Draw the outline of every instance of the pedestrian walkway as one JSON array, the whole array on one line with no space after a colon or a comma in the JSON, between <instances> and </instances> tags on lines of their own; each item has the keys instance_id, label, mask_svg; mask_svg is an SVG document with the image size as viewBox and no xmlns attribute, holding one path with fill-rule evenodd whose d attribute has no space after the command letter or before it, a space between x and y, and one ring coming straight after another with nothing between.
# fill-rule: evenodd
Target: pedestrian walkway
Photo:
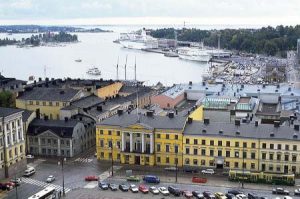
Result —
<instances>
[{"instance_id":1,"label":"pedestrian walkway","mask_svg":"<svg viewBox=\"0 0 300 199\"><path fill-rule=\"evenodd\" d=\"M37 180L29 178L25 178L23 177L21 178L22 182L29 184L36 185L36 186L45 187L45 188L49 186L53 187L57 190L55 191L62 191L63 193L63 187L58 185L53 184L44 182ZM65 193L69 193L68 192L72 190L70 188L66 188L65 186Z\"/></svg>"},{"instance_id":2,"label":"pedestrian walkway","mask_svg":"<svg viewBox=\"0 0 300 199\"><path fill-rule=\"evenodd\" d=\"M89 163L93 161L93 159L87 158L78 158L74 160L76 162Z\"/></svg>"}]
</instances>

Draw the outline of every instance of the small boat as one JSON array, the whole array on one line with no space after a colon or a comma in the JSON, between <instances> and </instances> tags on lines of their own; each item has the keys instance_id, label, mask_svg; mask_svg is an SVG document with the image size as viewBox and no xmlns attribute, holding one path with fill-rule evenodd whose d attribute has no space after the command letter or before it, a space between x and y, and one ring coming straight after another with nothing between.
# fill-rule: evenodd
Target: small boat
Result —
<instances>
[{"instance_id":1,"label":"small boat","mask_svg":"<svg viewBox=\"0 0 300 199\"><path fill-rule=\"evenodd\" d=\"M82 60L80 59L76 59L75 62L82 62Z\"/></svg>"},{"instance_id":2,"label":"small boat","mask_svg":"<svg viewBox=\"0 0 300 199\"><path fill-rule=\"evenodd\" d=\"M163 54L165 55L163 56L170 57L179 57L179 55L175 52L167 52Z\"/></svg>"},{"instance_id":3,"label":"small boat","mask_svg":"<svg viewBox=\"0 0 300 199\"><path fill-rule=\"evenodd\" d=\"M87 73L88 75L99 76L101 75L101 71L96 67L91 67L93 68L88 69Z\"/></svg>"}]
</instances>

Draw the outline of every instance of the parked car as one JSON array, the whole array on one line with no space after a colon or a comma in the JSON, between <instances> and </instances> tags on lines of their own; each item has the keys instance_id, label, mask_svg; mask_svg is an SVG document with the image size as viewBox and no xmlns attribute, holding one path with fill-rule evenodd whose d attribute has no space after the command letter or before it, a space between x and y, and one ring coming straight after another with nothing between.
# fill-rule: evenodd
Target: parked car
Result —
<instances>
[{"instance_id":1,"label":"parked car","mask_svg":"<svg viewBox=\"0 0 300 199\"><path fill-rule=\"evenodd\" d=\"M232 189L228 190L228 193L231 194L235 195L235 196L239 194L243 194L243 192L235 189Z\"/></svg>"},{"instance_id":2,"label":"parked car","mask_svg":"<svg viewBox=\"0 0 300 199\"><path fill-rule=\"evenodd\" d=\"M203 194L199 191L192 191L193 196L197 199L204 199L204 198Z\"/></svg>"},{"instance_id":3,"label":"parked car","mask_svg":"<svg viewBox=\"0 0 300 199\"><path fill-rule=\"evenodd\" d=\"M118 188L116 184L111 184L113 183L109 184L109 188L113 191L117 191Z\"/></svg>"},{"instance_id":4,"label":"parked car","mask_svg":"<svg viewBox=\"0 0 300 199\"><path fill-rule=\"evenodd\" d=\"M247 196L244 194L239 194L235 196L237 197L235 198L240 199L247 199Z\"/></svg>"},{"instance_id":5,"label":"parked car","mask_svg":"<svg viewBox=\"0 0 300 199\"><path fill-rule=\"evenodd\" d=\"M47 177L46 181L47 183L51 183L51 182L55 181L55 177L52 175L51 175Z\"/></svg>"},{"instance_id":6,"label":"parked car","mask_svg":"<svg viewBox=\"0 0 300 199\"><path fill-rule=\"evenodd\" d=\"M132 181L137 182L141 180L136 176L129 176L128 178L127 176L127 181Z\"/></svg>"},{"instance_id":7,"label":"parked car","mask_svg":"<svg viewBox=\"0 0 300 199\"><path fill-rule=\"evenodd\" d=\"M138 191L139 191L137 186L133 184L132 183L129 187L130 191L133 193L138 193Z\"/></svg>"},{"instance_id":8,"label":"parked car","mask_svg":"<svg viewBox=\"0 0 300 199\"><path fill-rule=\"evenodd\" d=\"M184 190L183 192L182 190L182 195L187 198L192 198L193 196L192 192L188 191L189 190Z\"/></svg>"},{"instance_id":9,"label":"parked car","mask_svg":"<svg viewBox=\"0 0 300 199\"><path fill-rule=\"evenodd\" d=\"M204 174L211 174L211 175L215 173L216 172L212 169L204 169L206 170L202 170L201 173Z\"/></svg>"},{"instance_id":10,"label":"parked car","mask_svg":"<svg viewBox=\"0 0 300 199\"><path fill-rule=\"evenodd\" d=\"M165 168L164 169L164 170L169 171L176 171L177 170L178 171L179 170L177 166L177 168L175 167L167 167Z\"/></svg>"},{"instance_id":11,"label":"parked car","mask_svg":"<svg viewBox=\"0 0 300 199\"><path fill-rule=\"evenodd\" d=\"M10 182L12 182L16 185L14 186L20 186L21 182L21 179L19 178L14 178L16 179L11 179Z\"/></svg>"},{"instance_id":12,"label":"parked car","mask_svg":"<svg viewBox=\"0 0 300 199\"><path fill-rule=\"evenodd\" d=\"M294 195L296 196L300 195L300 188L296 189L295 188Z\"/></svg>"},{"instance_id":13,"label":"parked car","mask_svg":"<svg viewBox=\"0 0 300 199\"><path fill-rule=\"evenodd\" d=\"M180 196L181 194L180 190L176 187L174 186L169 186L168 189L169 193L175 196Z\"/></svg>"},{"instance_id":14,"label":"parked car","mask_svg":"<svg viewBox=\"0 0 300 199\"><path fill-rule=\"evenodd\" d=\"M99 188L103 190L107 190L109 186L108 185L108 184L102 181L101 180L98 184Z\"/></svg>"},{"instance_id":15,"label":"parked car","mask_svg":"<svg viewBox=\"0 0 300 199\"><path fill-rule=\"evenodd\" d=\"M120 190L124 192L128 192L129 188L128 186L124 184L120 184L119 187Z\"/></svg>"},{"instance_id":16,"label":"parked car","mask_svg":"<svg viewBox=\"0 0 300 199\"><path fill-rule=\"evenodd\" d=\"M86 176L85 179L85 181L98 181L98 177L96 176Z\"/></svg>"},{"instance_id":17,"label":"parked car","mask_svg":"<svg viewBox=\"0 0 300 199\"><path fill-rule=\"evenodd\" d=\"M159 194L159 190L154 186L151 186L149 189L150 192L155 195Z\"/></svg>"},{"instance_id":18,"label":"parked car","mask_svg":"<svg viewBox=\"0 0 300 199\"><path fill-rule=\"evenodd\" d=\"M164 187L159 187L158 189L161 194L165 196L168 196L170 194L168 190Z\"/></svg>"},{"instance_id":19,"label":"parked car","mask_svg":"<svg viewBox=\"0 0 300 199\"><path fill-rule=\"evenodd\" d=\"M283 188L279 187L276 187L278 188L274 188L272 191L272 194L287 195L289 195L289 191Z\"/></svg>"},{"instance_id":20,"label":"parked car","mask_svg":"<svg viewBox=\"0 0 300 199\"><path fill-rule=\"evenodd\" d=\"M10 184L4 183L0 183L0 189L3 190L11 190L13 188Z\"/></svg>"},{"instance_id":21,"label":"parked car","mask_svg":"<svg viewBox=\"0 0 300 199\"><path fill-rule=\"evenodd\" d=\"M224 195L228 198L226 199L237 199L235 195L231 193L228 193Z\"/></svg>"},{"instance_id":22,"label":"parked car","mask_svg":"<svg viewBox=\"0 0 300 199\"><path fill-rule=\"evenodd\" d=\"M139 191L145 194L146 194L150 191L149 190L145 185L141 184L140 186L139 184Z\"/></svg>"},{"instance_id":23,"label":"parked car","mask_svg":"<svg viewBox=\"0 0 300 199\"><path fill-rule=\"evenodd\" d=\"M184 167L183 168L184 173L185 172L192 173L198 173L199 171L197 167L194 167L186 166Z\"/></svg>"},{"instance_id":24,"label":"parked car","mask_svg":"<svg viewBox=\"0 0 300 199\"><path fill-rule=\"evenodd\" d=\"M248 193L248 199L260 199L260 198L257 194L253 193Z\"/></svg>"},{"instance_id":25,"label":"parked car","mask_svg":"<svg viewBox=\"0 0 300 199\"><path fill-rule=\"evenodd\" d=\"M205 191L204 190L203 195L206 199L215 199L215 198L214 194L209 191Z\"/></svg>"},{"instance_id":26,"label":"parked car","mask_svg":"<svg viewBox=\"0 0 300 199\"><path fill-rule=\"evenodd\" d=\"M227 199L227 197L223 194L224 193L219 192L215 193L215 195L216 199Z\"/></svg>"},{"instance_id":27,"label":"parked car","mask_svg":"<svg viewBox=\"0 0 300 199\"><path fill-rule=\"evenodd\" d=\"M143 177L143 180L148 183L160 183L160 181L159 177L151 175L147 175Z\"/></svg>"}]
</instances>

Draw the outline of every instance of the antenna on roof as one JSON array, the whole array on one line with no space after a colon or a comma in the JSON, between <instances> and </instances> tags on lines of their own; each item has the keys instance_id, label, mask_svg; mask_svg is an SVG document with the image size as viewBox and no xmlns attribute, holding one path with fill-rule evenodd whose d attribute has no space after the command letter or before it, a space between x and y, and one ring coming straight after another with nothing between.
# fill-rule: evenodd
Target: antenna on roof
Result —
<instances>
[{"instance_id":1,"label":"antenna on roof","mask_svg":"<svg viewBox=\"0 0 300 199\"><path fill-rule=\"evenodd\" d=\"M46 66L44 66L44 78L46 78L46 70L47 70Z\"/></svg>"},{"instance_id":2,"label":"antenna on roof","mask_svg":"<svg viewBox=\"0 0 300 199\"><path fill-rule=\"evenodd\" d=\"M116 73L116 78L118 81L119 77L118 72L119 65L118 67L119 61L119 55L118 57L116 69L117 75Z\"/></svg>"},{"instance_id":3,"label":"antenna on roof","mask_svg":"<svg viewBox=\"0 0 300 199\"><path fill-rule=\"evenodd\" d=\"M125 82L127 78L126 76L127 62L128 55L126 55L125 68Z\"/></svg>"}]
</instances>

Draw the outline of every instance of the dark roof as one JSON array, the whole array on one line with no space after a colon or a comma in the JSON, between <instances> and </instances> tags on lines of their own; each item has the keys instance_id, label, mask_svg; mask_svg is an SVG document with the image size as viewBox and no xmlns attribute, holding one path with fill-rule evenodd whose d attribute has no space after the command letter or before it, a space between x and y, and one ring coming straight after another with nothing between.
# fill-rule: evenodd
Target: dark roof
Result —
<instances>
[{"instance_id":1,"label":"dark roof","mask_svg":"<svg viewBox=\"0 0 300 199\"><path fill-rule=\"evenodd\" d=\"M139 115L139 122L136 114L130 114L124 113L121 115L116 115L109 118L99 123L98 125L118 126L123 127L127 127L131 125L138 124L151 128L160 129L174 129L178 130L179 129L183 129L184 125L185 125L186 117L178 116L174 116L174 118L170 118L166 116L151 116Z\"/></svg>"},{"instance_id":2,"label":"dark roof","mask_svg":"<svg viewBox=\"0 0 300 199\"><path fill-rule=\"evenodd\" d=\"M103 102L104 100L94 95L90 95L92 96L88 96L72 102L72 105L79 108L87 108L98 105L99 104Z\"/></svg>"},{"instance_id":3,"label":"dark roof","mask_svg":"<svg viewBox=\"0 0 300 199\"><path fill-rule=\"evenodd\" d=\"M26 91L19 97L19 99L26 100L32 100L51 101L69 101L80 91L73 89L69 88L65 89L55 88L33 88L32 90Z\"/></svg>"},{"instance_id":4,"label":"dark roof","mask_svg":"<svg viewBox=\"0 0 300 199\"><path fill-rule=\"evenodd\" d=\"M48 120L38 119L34 119L29 125L27 134L30 135L34 136L49 130L56 134L57 136L67 138L71 138L72 136L74 127L79 123L77 120L68 120L67 122L63 120Z\"/></svg>"},{"instance_id":5,"label":"dark roof","mask_svg":"<svg viewBox=\"0 0 300 199\"><path fill-rule=\"evenodd\" d=\"M135 93L137 90L137 86L133 86L126 85L122 86L122 87L119 92L131 93Z\"/></svg>"},{"instance_id":6,"label":"dark roof","mask_svg":"<svg viewBox=\"0 0 300 199\"><path fill-rule=\"evenodd\" d=\"M132 102L136 100L137 98L137 93L135 93L137 92L133 93L127 96L123 97L119 97L113 98L107 101L110 101L108 102L119 103L124 103L129 101ZM151 88L147 87L141 87L143 88L139 88L139 92L138 93L139 97L146 96L146 95L150 95L150 94L152 90Z\"/></svg>"},{"instance_id":7,"label":"dark roof","mask_svg":"<svg viewBox=\"0 0 300 199\"><path fill-rule=\"evenodd\" d=\"M32 115L33 111L25 110L24 108L24 111L22 115L22 121L25 122L29 119L28 118Z\"/></svg>"},{"instance_id":8,"label":"dark roof","mask_svg":"<svg viewBox=\"0 0 300 199\"><path fill-rule=\"evenodd\" d=\"M13 114L24 111L21 109L10 108L0 107L0 117L6 117Z\"/></svg>"},{"instance_id":9,"label":"dark roof","mask_svg":"<svg viewBox=\"0 0 300 199\"><path fill-rule=\"evenodd\" d=\"M293 129L293 127L286 126L274 127L274 125L268 124L260 124L256 127L253 123L245 124L243 123L237 126L233 123L216 123L216 122L206 125L202 122L197 121L193 121L192 124L187 123L183 133L186 135L211 136L233 137L236 138L240 137L244 138L261 139L282 139L295 140L300 141L300 132ZM297 134L297 138L292 137ZM241 133L238 135L235 133L237 132ZM203 130L207 131L204 134ZM272 132L274 135L272 138ZM219 132L222 131L222 133Z\"/></svg>"}]
</instances>

